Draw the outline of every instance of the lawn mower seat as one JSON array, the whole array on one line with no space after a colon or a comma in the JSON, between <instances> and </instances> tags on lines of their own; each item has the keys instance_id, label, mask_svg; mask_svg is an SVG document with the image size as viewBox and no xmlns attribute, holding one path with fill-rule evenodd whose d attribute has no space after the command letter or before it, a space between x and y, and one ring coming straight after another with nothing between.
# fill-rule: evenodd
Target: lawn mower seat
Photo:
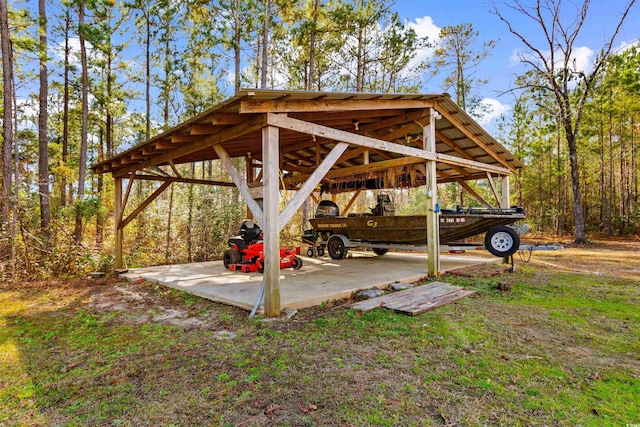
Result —
<instances>
[{"instance_id":1,"label":"lawn mower seat","mask_svg":"<svg viewBox=\"0 0 640 427\"><path fill-rule=\"evenodd\" d=\"M242 224L238 236L231 237L228 241L228 244L230 247L237 246L238 250L242 250L246 249L249 245L256 242L260 240L261 230L258 225L251 220L245 220Z\"/></svg>"},{"instance_id":2,"label":"lawn mower seat","mask_svg":"<svg viewBox=\"0 0 640 427\"><path fill-rule=\"evenodd\" d=\"M240 235L247 244L257 242L261 237L261 231L260 227L251 220L244 220L241 226L240 231Z\"/></svg>"}]
</instances>

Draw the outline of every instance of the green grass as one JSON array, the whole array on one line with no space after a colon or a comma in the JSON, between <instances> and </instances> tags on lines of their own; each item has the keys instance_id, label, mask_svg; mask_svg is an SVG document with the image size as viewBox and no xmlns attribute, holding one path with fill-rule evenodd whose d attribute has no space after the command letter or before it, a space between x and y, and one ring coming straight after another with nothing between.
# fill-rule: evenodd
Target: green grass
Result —
<instances>
[{"instance_id":1,"label":"green grass","mask_svg":"<svg viewBox=\"0 0 640 427\"><path fill-rule=\"evenodd\" d=\"M99 310L88 303L90 294L107 292L112 286L32 289L29 285L4 287L0 294L0 425L94 425L117 426L162 425L355 425L359 426L488 425L548 425L621 426L640 423L640 281L558 272L525 266L517 272L487 279L446 277L445 281L478 291L478 296L411 318L382 308L363 314L350 310L331 311L328 307L299 312L296 323L274 324L247 319L246 313L182 293L146 285L148 306L111 311ZM179 309L204 321L205 327L189 328L135 320L161 306ZM216 330L234 331L238 337L224 341L213 338ZM508 282L513 289L508 293L495 290L498 282Z\"/></svg>"}]
</instances>

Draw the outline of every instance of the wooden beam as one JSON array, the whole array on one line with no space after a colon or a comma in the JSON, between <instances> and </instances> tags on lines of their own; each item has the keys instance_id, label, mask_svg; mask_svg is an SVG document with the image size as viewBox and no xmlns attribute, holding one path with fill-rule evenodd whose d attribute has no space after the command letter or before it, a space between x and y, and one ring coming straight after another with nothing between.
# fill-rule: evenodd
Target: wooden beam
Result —
<instances>
[{"instance_id":1,"label":"wooden beam","mask_svg":"<svg viewBox=\"0 0 640 427\"><path fill-rule=\"evenodd\" d=\"M141 175L137 174L132 178L137 180L160 181L166 181L172 179L178 183L197 184L206 185L228 187L235 187L235 184L232 182L220 181L208 180L185 178L169 177L154 175Z\"/></svg>"},{"instance_id":2,"label":"wooden beam","mask_svg":"<svg viewBox=\"0 0 640 427\"><path fill-rule=\"evenodd\" d=\"M383 170L404 166L407 166L417 164L424 162L422 158L405 157L396 159L372 163L346 168L334 169L328 172L325 177L328 178L333 178ZM303 182L311 176L307 174L302 175L296 175L284 179L284 181L287 186Z\"/></svg>"},{"instance_id":3,"label":"wooden beam","mask_svg":"<svg viewBox=\"0 0 640 427\"><path fill-rule=\"evenodd\" d=\"M155 149L158 150L169 150L175 148L175 144L170 140L160 140L155 143ZM122 158L122 157L123 156L119 157Z\"/></svg>"},{"instance_id":4,"label":"wooden beam","mask_svg":"<svg viewBox=\"0 0 640 427\"><path fill-rule=\"evenodd\" d=\"M474 142L483 149L492 157L499 163L514 173L516 169L513 166L494 150L482 141L474 134L468 129L462 123L459 119L455 117L450 113L444 107L437 105L436 107L437 111L459 129L466 136Z\"/></svg>"},{"instance_id":5,"label":"wooden beam","mask_svg":"<svg viewBox=\"0 0 640 427\"><path fill-rule=\"evenodd\" d=\"M249 191L248 185L234 166L232 161L225 149L220 145L215 145L214 149L218 155L224 167L232 178L232 180L238 189L241 195L248 207L251 211L256 221L261 225L263 224L263 212L258 203L254 200Z\"/></svg>"},{"instance_id":6,"label":"wooden beam","mask_svg":"<svg viewBox=\"0 0 640 427\"><path fill-rule=\"evenodd\" d=\"M287 100L283 101L273 100L266 100L244 99L240 101L240 108L239 112L242 114L255 113L278 113L301 112L332 112L362 110L401 109L426 108L433 107L435 103L434 99L424 100L405 100L401 99L391 100L364 100L360 99L340 100Z\"/></svg>"},{"instance_id":7,"label":"wooden beam","mask_svg":"<svg viewBox=\"0 0 640 427\"><path fill-rule=\"evenodd\" d=\"M158 165L167 161L191 154L200 150L211 147L226 141L246 134L262 128L266 123L266 119L265 115L261 115L237 125L201 139L181 146L151 158L138 164L114 171L114 176L124 176L135 170L143 169L152 166Z\"/></svg>"},{"instance_id":8,"label":"wooden beam","mask_svg":"<svg viewBox=\"0 0 640 427\"><path fill-rule=\"evenodd\" d=\"M129 176L129 182L128 180L127 188L125 193L124 200L120 203L122 204L122 208L120 212L120 216L118 218L117 222L122 222L124 211L128 202L131 190L133 185L134 179L131 178L135 177L136 173L134 172L130 178Z\"/></svg>"},{"instance_id":9,"label":"wooden beam","mask_svg":"<svg viewBox=\"0 0 640 427\"><path fill-rule=\"evenodd\" d=\"M368 153L369 149L368 147L358 147L346 151L340 158L336 163L339 164L343 162L367 153Z\"/></svg>"},{"instance_id":10,"label":"wooden beam","mask_svg":"<svg viewBox=\"0 0 640 427\"><path fill-rule=\"evenodd\" d=\"M461 148L453 141L448 138L441 132L436 130L436 137L441 141L463 157L467 159L471 160L475 159L468 152Z\"/></svg>"},{"instance_id":11,"label":"wooden beam","mask_svg":"<svg viewBox=\"0 0 640 427\"><path fill-rule=\"evenodd\" d=\"M357 190L352 197L344 209L341 214L343 216L347 215L349 211L359 195L361 194L362 190Z\"/></svg>"},{"instance_id":12,"label":"wooden beam","mask_svg":"<svg viewBox=\"0 0 640 427\"><path fill-rule=\"evenodd\" d=\"M280 313L280 270L279 237L280 228L279 223L279 198L280 175L279 164L279 130L271 125L262 129L262 144L264 179L263 193L264 215L264 221L260 223L262 227L264 240L264 255L265 261L263 278L264 282L264 312L267 317L278 317Z\"/></svg>"},{"instance_id":13,"label":"wooden beam","mask_svg":"<svg viewBox=\"0 0 640 427\"><path fill-rule=\"evenodd\" d=\"M437 160L441 162L446 164L453 165L470 168L485 172L490 172L495 173L499 175L504 175L510 173L508 169L497 166L491 165L476 161L464 159L459 157L450 155L442 154L437 154Z\"/></svg>"},{"instance_id":14,"label":"wooden beam","mask_svg":"<svg viewBox=\"0 0 640 427\"><path fill-rule=\"evenodd\" d=\"M214 113L211 117L211 125L235 125L243 122L250 118L249 116L242 116L236 113Z\"/></svg>"},{"instance_id":15,"label":"wooden beam","mask_svg":"<svg viewBox=\"0 0 640 427\"><path fill-rule=\"evenodd\" d=\"M146 199L130 214L122 221L120 225L122 230L128 224L147 206L154 200L169 186L173 183L173 178L169 178L167 181L163 182L159 188Z\"/></svg>"},{"instance_id":16,"label":"wooden beam","mask_svg":"<svg viewBox=\"0 0 640 427\"><path fill-rule=\"evenodd\" d=\"M115 186L114 193L114 216L115 228L114 236L115 242L114 246L115 252L114 256L115 258L115 268L123 268L123 228L121 225L121 221L123 209L122 198L122 178L115 178L114 181Z\"/></svg>"},{"instance_id":17,"label":"wooden beam","mask_svg":"<svg viewBox=\"0 0 640 427\"><path fill-rule=\"evenodd\" d=\"M209 124L203 124L199 123L201 124L194 124L191 126L190 133L192 135L209 135L219 130L220 130L220 128L216 126Z\"/></svg>"},{"instance_id":18,"label":"wooden beam","mask_svg":"<svg viewBox=\"0 0 640 427\"><path fill-rule=\"evenodd\" d=\"M396 116L400 114L404 114L404 110L392 109L380 109L376 110L355 110L349 111L348 116L349 119L371 119L379 121L379 117L392 116ZM332 120L336 118L336 113L333 111L328 111L324 112L320 111L321 112L303 112L293 113L289 116L305 121L322 122L328 120Z\"/></svg>"},{"instance_id":19,"label":"wooden beam","mask_svg":"<svg viewBox=\"0 0 640 427\"><path fill-rule=\"evenodd\" d=\"M406 114L397 115L393 117L368 124L359 126L361 132L363 133L376 131L385 128L391 127L407 122L411 122L418 119L422 118L425 114L424 109L420 111L414 112Z\"/></svg>"},{"instance_id":20,"label":"wooden beam","mask_svg":"<svg viewBox=\"0 0 640 427\"><path fill-rule=\"evenodd\" d=\"M405 146L361 135L295 119L277 114L270 114L268 120L269 124L277 127L326 138L339 141L381 150L403 155L435 160L436 154L419 149Z\"/></svg>"},{"instance_id":21,"label":"wooden beam","mask_svg":"<svg viewBox=\"0 0 640 427\"><path fill-rule=\"evenodd\" d=\"M196 136L184 134L177 134L171 136L171 141L173 144L191 142L196 140L199 138Z\"/></svg>"},{"instance_id":22,"label":"wooden beam","mask_svg":"<svg viewBox=\"0 0 640 427\"><path fill-rule=\"evenodd\" d=\"M492 191L496 199L497 205L497 206L501 206L501 199L499 194L498 193L496 186L492 177L490 173L488 172L487 171L486 175Z\"/></svg>"},{"instance_id":23,"label":"wooden beam","mask_svg":"<svg viewBox=\"0 0 640 427\"><path fill-rule=\"evenodd\" d=\"M492 206L483 198L472 188L463 180L458 178L454 178L455 183L456 182L469 193L485 207L487 208L491 208Z\"/></svg>"},{"instance_id":24,"label":"wooden beam","mask_svg":"<svg viewBox=\"0 0 640 427\"><path fill-rule=\"evenodd\" d=\"M280 227L279 231L281 231L309 196L348 147L348 143L338 143L324 159L299 190L281 213L279 219Z\"/></svg>"}]
</instances>

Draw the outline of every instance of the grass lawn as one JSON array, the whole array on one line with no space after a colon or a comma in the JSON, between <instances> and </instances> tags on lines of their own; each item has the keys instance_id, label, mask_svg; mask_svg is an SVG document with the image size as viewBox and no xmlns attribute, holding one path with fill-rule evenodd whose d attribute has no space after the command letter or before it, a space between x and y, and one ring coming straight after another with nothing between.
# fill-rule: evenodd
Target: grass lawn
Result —
<instances>
[{"instance_id":1,"label":"grass lawn","mask_svg":"<svg viewBox=\"0 0 640 427\"><path fill-rule=\"evenodd\" d=\"M0 425L183 426L192 425L285 426L560 425L640 425L640 244L632 242L613 242L534 255L532 262L518 265L518 272L490 277L445 276L442 280L478 291L477 295L413 318L380 308L365 314L328 305L300 311L289 323L248 320L246 312L147 283L136 285L115 280L74 280L0 285ZM510 284L511 291L498 291L497 284Z\"/></svg>"}]
</instances>

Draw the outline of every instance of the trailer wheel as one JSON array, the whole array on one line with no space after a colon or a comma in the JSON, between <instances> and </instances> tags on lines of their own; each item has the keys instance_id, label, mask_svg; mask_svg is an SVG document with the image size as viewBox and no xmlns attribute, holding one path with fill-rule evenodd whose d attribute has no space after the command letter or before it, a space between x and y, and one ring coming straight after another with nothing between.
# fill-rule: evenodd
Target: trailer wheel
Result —
<instances>
[{"instance_id":1,"label":"trailer wheel","mask_svg":"<svg viewBox=\"0 0 640 427\"><path fill-rule=\"evenodd\" d=\"M310 257L314 257L314 252L313 248L309 248L307 251L307 256Z\"/></svg>"},{"instance_id":2,"label":"trailer wheel","mask_svg":"<svg viewBox=\"0 0 640 427\"><path fill-rule=\"evenodd\" d=\"M381 256L387 253L389 249L385 248L373 248L372 250L376 255Z\"/></svg>"},{"instance_id":3,"label":"trailer wheel","mask_svg":"<svg viewBox=\"0 0 640 427\"><path fill-rule=\"evenodd\" d=\"M347 254L347 249L342 239L339 236L335 235L330 237L327 243L327 247L328 253L331 258L335 260L344 259Z\"/></svg>"},{"instance_id":4,"label":"trailer wheel","mask_svg":"<svg viewBox=\"0 0 640 427\"><path fill-rule=\"evenodd\" d=\"M298 257L294 257L291 261L291 267L296 270L300 269L302 267L303 263L302 259Z\"/></svg>"},{"instance_id":5,"label":"trailer wheel","mask_svg":"<svg viewBox=\"0 0 640 427\"><path fill-rule=\"evenodd\" d=\"M223 262L225 269L229 269L231 264L236 264L240 262L240 253L233 249L226 249L223 253Z\"/></svg>"},{"instance_id":6,"label":"trailer wheel","mask_svg":"<svg viewBox=\"0 0 640 427\"><path fill-rule=\"evenodd\" d=\"M485 245L488 251L493 255L499 257L507 257L512 255L518 250L520 243L520 238L517 232L509 227L501 225L492 228L486 233L485 240Z\"/></svg>"},{"instance_id":7,"label":"trailer wheel","mask_svg":"<svg viewBox=\"0 0 640 427\"><path fill-rule=\"evenodd\" d=\"M320 257L324 256L325 252L324 248L321 246L320 245L317 249L317 253L318 257Z\"/></svg>"}]
</instances>

